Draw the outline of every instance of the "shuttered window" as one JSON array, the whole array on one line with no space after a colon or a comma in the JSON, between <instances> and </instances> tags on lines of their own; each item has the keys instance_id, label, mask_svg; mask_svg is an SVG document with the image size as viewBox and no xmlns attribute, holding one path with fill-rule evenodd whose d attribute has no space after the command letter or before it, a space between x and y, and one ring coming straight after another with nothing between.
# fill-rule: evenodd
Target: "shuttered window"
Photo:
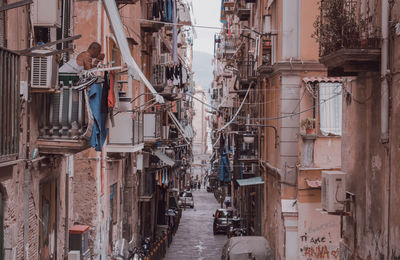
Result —
<instances>
[{"instance_id":1,"label":"shuttered window","mask_svg":"<svg viewBox=\"0 0 400 260\"><path fill-rule=\"evenodd\" d=\"M0 47L6 47L5 27L5 12L0 12ZM0 5L1 7L4 3L5 5L5 0L0 0Z\"/></svg>"}]
</instances>

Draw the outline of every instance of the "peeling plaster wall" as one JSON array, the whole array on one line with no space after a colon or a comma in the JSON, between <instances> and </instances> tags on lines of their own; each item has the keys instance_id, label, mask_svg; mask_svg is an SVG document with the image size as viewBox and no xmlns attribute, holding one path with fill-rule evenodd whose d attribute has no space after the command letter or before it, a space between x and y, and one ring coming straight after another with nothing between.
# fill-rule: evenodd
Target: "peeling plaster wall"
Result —
<instances>
[{"instance_id":1,"label":"peeling plaster wall","mask_svg":"<svg viewBox=\"0 0 400 260\"><path fill-rule=\"evenodd\" d=\"M276 178L264 172L264 226L264 236L270 243L271 247L274 251L276 259L284 259L284 226L281 209L281 201L280 186L281 186Z\"/></svg>"},{"instance_id":2,"label":"peeling plaster wall","mask_svg":"<svg viewBox=\"0 0 400 260\"><path fill-rule=\"evenodd\" d=\"M298 203L299 218L298 221L298 243L299 247L298 255L298 259L302 259L306 260L313 259L339 259L340 222L340 217L326 214L322 214L319 210L321 207L320 201L315 203Z\"/></svg>"},{"instance_id":3,"label":"peeling plaster wall","mask_svg":"<svg viewBox=\"0 0 400 260\"><path fill-rule=\"evenodd\" d=\"M388 176L388 158L387 153L380 141L380 87L379 75L370 73L360 75L348 88L357 100L367 100L363 105L353 101L349 103L343 100L342 170L347 173L346 190L355 194L355 208L353 212L353 216L344 218L344 234L342 255L348 255L352 258L369 259L380 259L387 256L386 252L387 232L387 195L385 183ZM368 99L371 95L373 98Z\"/></svg>"},{"instance_id":4,"label":"peeling plaster wall","mask_svg":"<svg viewBox=\"0 0 400 260\"><path fill-rule=\"evenodd\" d=\"M391 123L391 156L392 156L390 165L392 174L391 177L391 181L390 192L391 190L390 226L389 244L390 246L389 254L390 259L396 260L400 259L400 207L397 205L400 205L400 141L400 121L398 116L400 113L400 35L395 35L392 40L390 48L392 49L392 53L390 55L391 68L393 75L391 80L392 84L391 90L392 100ZM394 1L391 11L391 20L393 25L400 26L400 1Z\"/></svg>"}]
</instances>

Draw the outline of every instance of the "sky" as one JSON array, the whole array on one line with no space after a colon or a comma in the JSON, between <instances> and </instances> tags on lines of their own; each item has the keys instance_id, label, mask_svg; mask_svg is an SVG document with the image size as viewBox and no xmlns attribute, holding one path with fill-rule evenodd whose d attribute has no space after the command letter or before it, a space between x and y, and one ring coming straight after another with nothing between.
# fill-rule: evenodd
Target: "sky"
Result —
<instances>
[{"instance_id":1,"label":"sky","mask_svg":"<svg viewBox=\"0 0 400 260\"><path fill-rule=\"evenodd\" d=\"M194 17L195 21L195 25L221 27L221 24L219 20L220 14L221 0L192 0L193 4ZM213 42L215 33L219 32L219 30L211 29L195 28L197 37L194 41L194 51L202 51L213 55L213 49L214 47Z\"/></svg>"}]
</instances>

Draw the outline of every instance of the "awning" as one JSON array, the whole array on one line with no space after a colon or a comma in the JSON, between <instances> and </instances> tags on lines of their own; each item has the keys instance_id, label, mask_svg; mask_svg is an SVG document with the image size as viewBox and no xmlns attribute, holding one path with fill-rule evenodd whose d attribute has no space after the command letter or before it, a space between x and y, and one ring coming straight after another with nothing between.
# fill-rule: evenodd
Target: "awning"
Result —
<instances>
[{"instance_id":1,"label":"awning","mask_svg":"<svg viewBox=\"0 0 400 260\"><path fill-rule=\"evenodd\" d=\"M167 165L172 166L175 164L174 160L173 160L164 153L162 151L158 150L154 150L153 152L155 156L156 156L162 161L167 164Z\"/></svg>"},{"instance_id":2,"label":"awning","mask_svg":"<svg viewBox=\"0 0 400 260\"><path fill-rule=\"evenodd\" d=\"M344 80L342 78L338 77L305 77L304 79L303 77L303 82L306 83L312 82L310 83L317 82L327 82L336 83L340 83Z\"/></svg>"},{"instance_id":3,"label":"awning","mask_svg":"<svg viewBox=\"0 0 400 260\"><path fill-rule=\"evenodd\" d=\"M134 153L140 151L144 148L144 143L139 143L141 144L133 145L124 145L106 144L104 148L106 153L110 152L111 153L113 152L118 153L125 152L130 153Z\"/></svg>"},{"instance_id":4,"label":"awning","mask_svg":"<svg viewBox=\"0 0 400 260\"><path fill-rule=\"evenodd\" d=\"M185 127L185 131L184 132L186 137L190 139L194 138L195 134L194 130L193 129L190 125L188 125Z\"/></svg>"},{"instance_id":5,"label":"awning","mask_svg":"<svg viewBox=\"0 0 400 260\"><path fill-rule=\"evenodd\" d=\"M122 57L128 68L128 75L132 77L137 79L139 77L143 81L146 86L155 96L157 103L164 103L164 100L162 96L160 96L148 80L138 66L131 55L127 39L121 19L116 4L116 0L103 0L104 5L108 18L110 22L120 50Z\"/></svg>"},{"instance_id":6,"label":"awning","mask_svg":"<svg viewBox=\"0 0 400 260\"><path fill-rule=\"evenodd\" d=\"M168 114L169 116L172 120L174 124L175 124L179 131L182 135L187 143L189 144L189 140L188 142L185 132L185 129L183 127L180 123L179 121L171 111L168 111Z\"/></svg>"},{"instance_id":7,"label":"awning","mask_svg":"<svg viewBox=\"0 0 400 260\"><path fill-rule=\"evenodd\" d=\"M264 180L260 177L252 177L254 178L242 179L238 179L237 181L239 185L240 186L244 186L255 185L264 184Z\"/></svg>"}]
</instances>

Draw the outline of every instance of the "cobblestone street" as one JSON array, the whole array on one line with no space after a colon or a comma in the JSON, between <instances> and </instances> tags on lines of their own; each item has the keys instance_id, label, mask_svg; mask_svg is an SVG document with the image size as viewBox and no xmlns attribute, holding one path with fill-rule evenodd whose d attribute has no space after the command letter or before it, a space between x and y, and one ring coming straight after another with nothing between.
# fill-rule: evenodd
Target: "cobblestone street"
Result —
<instances>
[{"instance_id":1,"label":"cobblestone street","mask_svg":"<svg viewBox=\"0 0 400 260\"><path fill-rule=\"evenodd\" d=\"M184 259L200 259L204 260L209 259L220 259L222 248L227 239L226 234L213 235L213 219L212 215L219 206L212 193L207 193L204 188L193 192L195 206L194 209L187 209L183 211L182 217L179 228L173 240L172 244L168 250L165 258L169 260Z\"/></svg>"}]
</instances>

